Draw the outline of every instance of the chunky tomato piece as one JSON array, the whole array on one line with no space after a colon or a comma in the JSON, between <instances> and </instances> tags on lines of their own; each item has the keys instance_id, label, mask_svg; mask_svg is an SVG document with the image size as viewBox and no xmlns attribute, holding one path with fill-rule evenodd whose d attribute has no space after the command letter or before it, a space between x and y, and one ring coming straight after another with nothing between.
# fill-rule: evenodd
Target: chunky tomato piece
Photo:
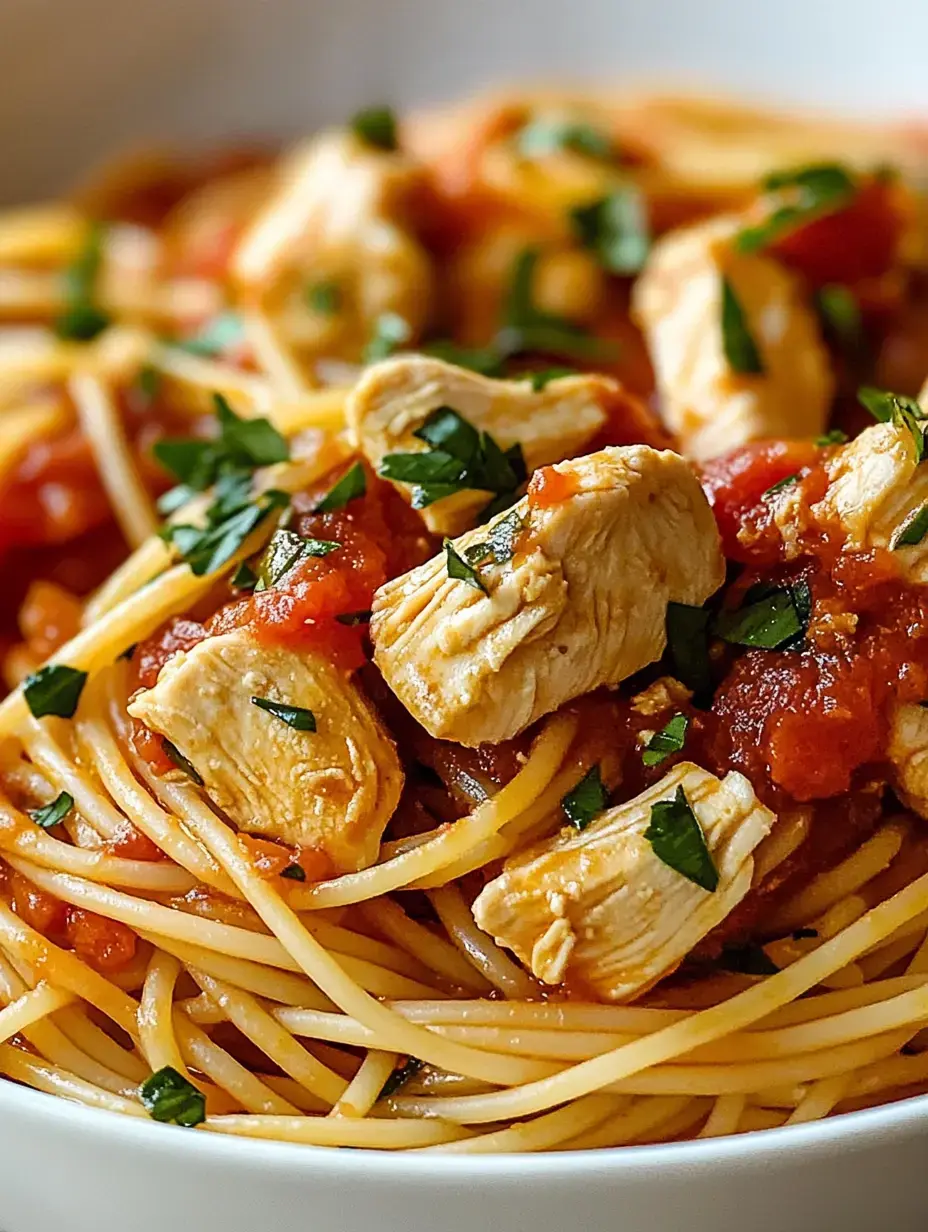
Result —
<instances>
[{"instance_id":1,"label":"chunky tomato piece","mask_svg":"<svg viewBox=\"0 0 928 1232\"><path fill-rule=\"evenodd\" d=\"M126 822L120 829L117 835L105 844L105 848L109 854L126 859L153 862L166 859L165 853L150 839L130 823Z\"/></svg>"},{"instance_id":2,"label":"chunky tomato piece","mask_svg":"<svg viewBox=\"0 0 928 1232\"><path fill-rule=\"evenodd\" d=\"M896 262L901 239L908 221L908 213L902 189L892 183L874 179L863 184L845 208L820 217L785 235L770 246L770 250L778 259L796 269L817 286L832 283L851 284L887 273Z\"/></svg>"},{"instance_id":3,"label":"chunky tomato piece","mask_svg":"<svg viewBox=\"0 0 928 1232\"><path fill-rule=\"evenodd\" d=\"M13 911L28 925L44 936L51 937L62 934L65 928L67 919L67 906L55 897L39 888L19 873L11 870L8 879L8 887Z\"/></svg>"},{"instance_id":4,"label":"chunky tomato piece","mask_svg":"<svg viewBox=\"0 0 928 1232\"><path fill-rule=\"evenodd\" d=\"M82 611L82 605L76 597L58 585L45 581L38 581L31 584L19 613L20 629L29 649L38 659L43 661L76 635L79 630Z\"/></svg>"},{"instance_id":5,"label":"chunky tomato piece","mask_svg":"<svg viewBox=\"0 0 928 1232\"><path fill-rule=\"evenodd\" d=\"M76 954L94 968L102 973L116 972L126 967L135 956L138 938L125 924L98 915L82 908L69 907L65 932L67 939Z\"/></svg>"},{"instance_id":6,"label":"chunky tomato piece","mask_svg":"<svg viewBox=\"0 0 928 1232\"><path fill-rule=\"evenodd\" d=\"M315 882L332 877L336 870L329 856L323 851L317 848L297 846L291 847L278 842L250 835L239 835L239 842L258 873L266 880L280 876L287 870L298 866L304 875L293 880Z\"/></svg>"},{"instance_id":7,"label":"chunky tomato piece","mask_svg":"<svg viewBox=\"0 0 928 1232\"><path fill-rule=\"evenodd\" d=\"M552 506L567 500L578 491L578 482L575 475L557 470L554 466L546 466L535 471L528 486L528 500L531 507L542 509Z\"/></svg>"},{"instance_id":8,"label":"chunky tomato piece","mask_svg":"<svg viewBox=\"0 0 928 1232\"><path fill-rule=\"evenodd\" d=\"M706 463L702 472L702 486L713 509L721 536L726 557L738 561L747 562L756 560L756 553L739 542L738 536L752 512L762 505L764 495L776 484L815 465L821 452L811 441L792 441L773 440L751 442Z\"/></svg>"}]
</instances>

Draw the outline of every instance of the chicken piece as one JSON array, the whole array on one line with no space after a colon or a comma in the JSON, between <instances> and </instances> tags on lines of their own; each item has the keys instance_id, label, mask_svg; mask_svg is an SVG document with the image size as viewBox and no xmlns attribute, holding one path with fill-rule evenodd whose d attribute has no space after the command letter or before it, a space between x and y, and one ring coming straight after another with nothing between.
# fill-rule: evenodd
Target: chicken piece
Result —
<instances>
[{"instance_id":1,"label":"chicken piece","mask_svg":"<svg viewBox=\"0 0 928 1232\"><path fill-rule=\"evenodd\" d=\"M425 169L401 152L376 149L348 131L331 131L298 148L284 164L278 188L240 242L231 261L232 276L273 315L290 343L301 353L358 360L384 316L405 327L405 341L413 342L420 334L429 315L433 293L432 263L413 232L415 202L425 188ZM325 288L317 301L313 288Z\"/></svg>"},{"instance_id":2,"label":"chicken piece","mask_svg":"<svg viewBox=\"0 0 928 1232\"><path fill-rule=\"evenodd\" d=\"M403 778L396 750L369 703L349 677L314 651L257 643L245 629L205 639L188 652L176 653L163 667L155 685L134 697L128 713L168 738L198 772L211 799L232 819L241 831L325 851L338 871L353 871L371 865L378 857L381 835L399 799ZM310 710L315 718L316 731L298 730L254 703L254 697Z\"/></svg>"},{"instance_id":3,"label":"chicken piece","mask_svg":"<svg viewBox=\"0 0 928 1232\"><path fill-rule=\"evenodd\" d=\"M774 825L775 816L757 801L749 781L734 771L722 780L686 761L675 766L660 782L625 804L609 809L580 833L568 830L507 861L502 874L487 885L472 905L477 925L518 956L537 978L550 985L576 978L606 1001L624 1001L638 995L674 970L688 953L740 903L752 886L753 852ZM720 880L712 893L695 884L660 859L645 836L655 802L673 799L681 786L700 826Z\"/></svg>"},{"instance_id":4,"label":"chicken piece","mask_svg":"<svg viewBox=\"0 0 928 1232\"><path fill-rule=\"evenodd\" d=\"M349 395L345 415L356 445L376 469L387 454L429 451L430 446L413 434L438 407L449 406L480 432L487 432L504 451L518 442L529 470L576 455L606 423L608 407L622 396L617 382L598 375L566 376L552 381L535 393L528 380L494 380L438 359L421 356L406 356L379 363L369 370ZM421 511L430 530L448 535L458 534L474 524L475 517L494 496L491 491L469 489L444 498ZM411 500L412 486L397 482L396 487L405 498Z\"/></svg>"},{"instance_id":5,"label":"chicken piece","mask_svg":"<svg viewBox=\"0 0 928 1232\"><path fill-rule=\"evenodd\" d=\"M505 741L568 701L603 685L612 687L664 653L667 601L700 605L722 584L726 570L714 518L692 470L679 455L642 446L614 447L538 472L527 496L507 513L457 539L452 546L460 559L485 555L470 581L449 577L446 553L385 584L375 595L371 630L376 662L385 680L415 719L433 736L470 746ZM502 561L477 546L504 540L515 530L511 556L501 550Z\"/></svg>"},{"instance_id":6,"label":"chicken piece","mask_svg":"<svg viewBox=\"0 0 928 1232\"><path fill-rule=\"evenodd\" d=\"M899 798L909 807L922 817L928 818L928 710L919 704L905 704L898 707L892 719L887 756L893 769L892 785Z\"/></svg>"},{"instance_id":7,"label":"chicken piece","mask_svg":"<svg viewBox=\"0 0 928 1232\"><path fill-rule=\"evenodd\" d=\"M655 246L634 291L633 312L646 336L660 391L665 422L680 438L686 455L702 461L758 438L815 436L824 429L835 383L815 315L803 298L797 278L777 261L757 253L739 253L732 242L741 222L735 217L722 217L670 233ZM734 372L725 354L721 321L723 279L728 281L744 313L746 325L761 357L762 374Z\"/></svg>"},{"instance_id":8,"label":"chicken piece","mask_svg":"<svg viewBox=\"0 0 928 1232\"><path fill-rule=\"evenodd\" d=\"M847 536L847 546L853 549L890 548L903 574L910 582L921 584L928 582L928 538L909 544L895 542L897 536L910 529L912 538L917 538L917 528L911 521L928 502L928 468L919 464L914 436L906 425L886 422L874 424L838 450L827 465L829 485L822 500L812 507L812 514L821 523L838 523Z\"/></svg>"}]
</instances>

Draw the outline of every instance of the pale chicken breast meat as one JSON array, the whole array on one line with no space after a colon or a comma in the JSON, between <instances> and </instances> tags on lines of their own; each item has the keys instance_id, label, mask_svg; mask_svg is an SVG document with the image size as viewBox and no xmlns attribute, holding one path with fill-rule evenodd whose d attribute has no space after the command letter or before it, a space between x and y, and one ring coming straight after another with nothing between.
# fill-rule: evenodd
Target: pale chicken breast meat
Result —
<instances>
[{"instance_id":1,"label":"pale chicken breast meat","mask_svg":"<svg viewBox=\"0 0 928 1232\"><path fill-rule=\"evenodd\" d=\"M514 953L537 978L550 985L576 979L606 1001L624 1001L635 997L672 972L695 946L727 917L750 890L754 871L753 853L776 821L774 815L758 802L747 778L732 771L721 780L690 762L676 765L660 782L627 803L609 809L580 832L568 830L509 860L499 876L486 885L472 906L477 925ZM673 799L681 787L699 827L718 875L718 885L710 892L661 860L646 836L654 803Z\"/></svg>"},{"instance_id":2,"label":"pale chicken breast meat","mask_svg":"<svg viewBox=\"0 0 928 1232\"><path fill-rule=\"evenodd\" d=\"M136 695L128 712L174 744L202 778L206 792L242 831L325 852L340 872L365 868L377 859L381 835L399 799L403 777L396 750L372 708L350 676L313 651L258 643L246 629L205 639L189 651L176 654L164 665L154 686ZM315 730L298 730L281 717L280 708L297 707L313 715ZM256 697L278 709L276 714L254 703Z\"/></svg>"},{"instance_id":3,"label":"pale chicken breast meat","mask_svg":"<svg viewBox=\"0 0 928 1232\"><path fill-rule=\"evenodd\" d=\"M916 704L904 704L897 708L892 718L887 756L893 769L893 786L901 801L922 817L928 818L928 709Z\"/></svg>"},{"instance_id":4,"label":"pale chicken breast meat","mask_svg":"<svg viewBox=\"0 0 928 1232\"><path fill-rule=\"evenodd\" d=\"M390 454L428 452L429 445L414 434L436 409L450 407L480 433L488 433L503 450L519 445L528 471L579 454L606 423L608 409L622 396L618 383L600 375L568 375L549 382L540 390L534 391L529 380L496 380L428 356L408 355L371 366L350 394L345 412L356 445L376 469ZM422 510L423 518L431 531L454 535L472 526L478 514L493 497L492 491L467 489L436 501ZM410 484L396 483L397 490L409 501L413 492Z\"/></svg>"},{"instance_id":5,"label":"pale chicken breast meat","mask_svg":"<svg viewBox=\"0 0 928 1232\"><path fill-rule=\"evenodd\" d=\"M824 429L835 383L819 326L797 278L779 262L762 254L738 252L735 241L741 220L723 216L667 234L654 247L634 291L633 310L648 343L666 424L680 439L684 453L698 460L706 460L757 438L815 436ZM745 325L758 350L762 372L735 372L726 356L722 324L723 283L727 281L743 312Z\"/></svg>"},{"instance_id":6,"label":"pale chicken breast meat","mask_svg":"<svg viewBox=\"0 0 928 1232\"><path fill-rule=\"evenodd\" d=\"M614 447L539 472L537 486L510 511L458 538L446 552L382 586L375 595L371 628L375 660L389 687L418 722L433 736L470 746L507 740L568 701L601 686L614 686L663 654L668 601L700 605L723 583L725 566L714 518L691 468L679 455L642 446ZM469 577L448 576L454 561L476 560Z\"/></svg>"}]
</instances>

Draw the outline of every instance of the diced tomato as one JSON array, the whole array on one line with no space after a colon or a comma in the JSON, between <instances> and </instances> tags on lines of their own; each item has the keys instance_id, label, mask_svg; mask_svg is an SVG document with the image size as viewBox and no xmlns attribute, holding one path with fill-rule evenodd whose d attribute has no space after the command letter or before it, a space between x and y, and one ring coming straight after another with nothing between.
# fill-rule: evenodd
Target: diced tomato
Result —
<instances>
[{"instance_id":1,"label":"diced tomato","mask_svg":"<svg viewBox=\"0 0 928 1232\"><path fill-rule=\"evenodd\" d=\"M702 486L713 509L722 539L726 557L742 562L756 560L755 554L739 542L738 533L746 523L749 514L761 504L763 496L773 485L814 465L820 457L820 451L811 441L791 441L774 440L752 442L705 463L702 473Z\"/></svg>"},{"instance_id":2,"label":"diced tomato","mask_svg":"<svg viewBox=\"0 0 928 1232\"><path fill-rule=\"evenodd\" d=\"M9 874L8 883L12 909L24 922L44 936L51 937L64 933L67 917L67 906L55 897L41 889L19 873L11 870Z\"/></svg>"},{"instance_id":3,"label":"diced tomato","mask_svg":"<svg viewBox=\"0 0 928 1232\"><path fill-rule=\"evenodd\" d=\"M527 493L530 507L543 509L567 500L578 491L578 482L575 474L559 471L553 466L546 466L535 471L529 483Z\"/></svg>"},{"instance_id":4,"label":"diced tomato","mask_svg":"<svg viewBox=\"0 0 928 1232\"><path fill-rule=\"evenodd\" d=\"M77 634L80 627L82 605L77 598L60 586L46 581L38 581L31 584L19 613L20 629L30 651L40 660L44 660Z\"/></svg>"},{"instance_id":5,"label":"diced tomato","mask_svg":"<svg viewBox=\"0 0 928 1232\"><path fill-rule=\"evenodd\" d=\"M885 274L896 263L901 239L909 221L909 208L905 191L894 183L873 179L863 183L853 198L845 208L820 217L785 235L771 246L770 251L785 263L798 270L815 285L834 283L851 284Z\"/></svg>"},{"instance_id":6,"label":"diced tomato","mask_svg":"<svg viewBox=\"0 0 928 1232\"><path fill-rule=\"evenodd\" d=\"M133 748L137 754L150 768L155 774L164 775L174 768L174 764L168 756L165 750L163 737L149 728L140 721L133 718L130 738Z\"/></svg>"},{"instance_id":7,"label":"diced tomato","mask_svg":"<svg viewBox=\"0 0 928 1232\"><path fill-rule=\"evenodd\" d=\"M138 645L132 659L137 681L140 687L149 688L155 684L159 673L166 661L179 651L187 651L204 639L207 635L206 627L199 622L185 618L171 618L155 635Z\"/></svg>"},{"instance_id":8,"label":"diced tomato","mask_svg":"<svg viewBox=\"0 0 928 1232\"><path fill-rule=\"evenodd\" d=\"M105 848L109 854L126 859L153 862L165 859L165 855L155 843L130 823L126 822L121 828L117 836L106 843Z\"/></svg>"},{"instance_id":9,"label":"diced tomato","mask_svg":"<svg viewBox=\"0 0 928 1232\"><path fill-rule=\"evenodd\" d=\"M117 921L108 919L82 908L69 907L65 932L68 941L77 955L101 973L120 971L135 957L138 938L127 926Z\"/></svg>"},{"instance_id":10,"label":"diced tomato","mask_svg":"<svg viewBox=\"0 0 928 1232\"><path fill-rule=\"evenodd\" d=\"M238 841L258 873L266 880L280 876L289 868L297 866L303 871L305 877L297 879L312 882L324 880L334 875L335 868L329 856L321 849L301 846L291 847L272 840L241 834Z\"/></svg>"}]
</instances>

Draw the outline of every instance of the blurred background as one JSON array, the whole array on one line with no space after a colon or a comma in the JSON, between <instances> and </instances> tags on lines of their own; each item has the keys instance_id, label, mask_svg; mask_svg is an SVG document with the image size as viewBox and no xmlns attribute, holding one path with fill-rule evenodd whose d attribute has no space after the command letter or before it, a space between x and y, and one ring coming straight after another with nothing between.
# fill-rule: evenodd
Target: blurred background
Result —
<instances>
[{"instance_id":1,"label":"blurred background","mask_svg":"<svg viewBox=\"0 0 928 1232\"><path fill-rule=\"evenodd\" d=\"M928 113L925 49L928 45L928 3L920 0L607 0L206 0L0 0L0 150L0 200L24 199L60 186L105 152L152 139L192 144L231 134L262 137L303 131L374 99L404 104L438 100L502 81L545 78L614 84L650 81L837 107L862 115Z\"/></svg>"}]
</instances>

